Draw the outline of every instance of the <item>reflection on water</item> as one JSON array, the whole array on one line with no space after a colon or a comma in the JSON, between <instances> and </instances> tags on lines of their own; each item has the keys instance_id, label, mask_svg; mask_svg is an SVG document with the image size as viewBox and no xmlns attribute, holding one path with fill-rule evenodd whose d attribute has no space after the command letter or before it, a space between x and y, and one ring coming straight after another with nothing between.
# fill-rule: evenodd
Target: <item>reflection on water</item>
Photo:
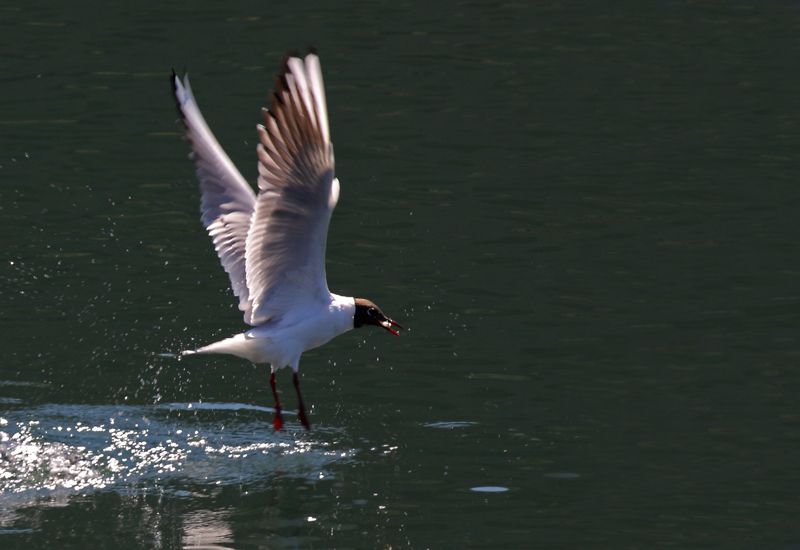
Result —
<instances>
[{"instance_id":1,"label":"reflection on water","mask_svg":"<svg viewBox=\"0 0 800 550\"><path fill-rule=\"evenodd\" d=\"M340 447L336 430L317 429L311 433L290 430L280 433L272 431L268 408L231 403L173 404L157 406L102 406L50 405L14 411L0 420L0 503L10 495L27 492L82 491L107 488L129 488L145 482L167 490L178 481L215 485L237 483L259 485L267 483L275 476L324 477L329 463L352 460L354 449Z\"/></svg>"},{"instance_id":2,"label":"reflection on water","mask_svg":"<svg viewBox=\"0 0 800 550\"><path fill-rule=\"evenodd\" d=\"M0 537L22 543L39 540L43 534L57 539L89 537L100 532L119 533L124 543L149 548L234 548L244 536L257 548L268 542L270 548L296 547L298 543L318 541L322 531L351 528L328 511L321 494L340 494L347 483L342 474L358 470L363 460L386 460L397 451L396 445L371 443L368 437L318 425L311 433L297 426L276 434L271 427L272 409L245 404L204 402L145 405L75 405L53 404L6 410L0 420ZM338 509L379 515L386 514L385 495L373 488L355 489L359 498L343 499ZM251 510L254 529L243 533L234 526L243 518L234 511L243 506Z\"/></svg>"},{"instance_id":3,"label":"reflection on water","mask_svg":"<svg viewBox=\"0 0 800 550\"><path fill-rule=\"evenodd\" d=\"M187 515L184 520L184 526L183 549L198 549L230 548L227 544L233 544L233 533L227 520L230 512L226 510L211 511L205 510L200 510Z\"/></svg>"},{"instance_id":4,"label":"reflection on water","mask_svg":"<svg viewBox=\"0 0 800 550\"><path fill-rule=\"evenodd\" d=\"M501 493L506 492L510 489L503 486L477 486L469 489L473 492L484 493Z\"/></svg>"}]
</instances>

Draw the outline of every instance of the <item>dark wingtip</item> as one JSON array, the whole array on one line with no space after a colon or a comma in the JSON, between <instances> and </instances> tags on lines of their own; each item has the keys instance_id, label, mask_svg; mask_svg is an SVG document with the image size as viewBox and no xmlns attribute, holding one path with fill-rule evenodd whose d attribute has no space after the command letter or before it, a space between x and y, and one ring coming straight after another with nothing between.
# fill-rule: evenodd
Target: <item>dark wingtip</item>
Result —
<instances>
[{"instance_id":1,"label":"dark wingtip","mask_svg":"<svg viewBox=\"0 0 800 550\"><path fill-rule=\"evenodd\" d=\"M272 102L270 110L278 104L283 105L284 102L281 96L282 91L286 90L288 87L286 83L285 76L286 72L283 72L276 76L275 81L274 87L272 95Z\"/></svg>"},{"instance_id":2,"label":"dark wingtip","mask_svg":"<svg viewBox=\"0 0 800 550\"><path fill-rule=\"evenodd\" d=\"M170 83L172 92L172 96L175 103L175 107L178 115L181 126L186 130L186 123L185 116L182 109L181 102L177 94L179 78L173 66L171 69Z\"/></svg>"},{"instance_id":3,"label":"dark wingtip","mask_svg":"<svg viewBox=\"0 0 800 550\"><path fill-rule=\"evenodd\" d=\"M286 104L280 94L285 90L288 90L289 86L286 80L286 75L291 72L288 62L290 59L295 57L303 59L303 56L298 49L288 49L282 59L279 71L275 78L275 82L274 89L271 95L272 99L272 106ZM310 46L307 53L311 54L318 55L316 47Z\"/></svg>"}]
</instances>

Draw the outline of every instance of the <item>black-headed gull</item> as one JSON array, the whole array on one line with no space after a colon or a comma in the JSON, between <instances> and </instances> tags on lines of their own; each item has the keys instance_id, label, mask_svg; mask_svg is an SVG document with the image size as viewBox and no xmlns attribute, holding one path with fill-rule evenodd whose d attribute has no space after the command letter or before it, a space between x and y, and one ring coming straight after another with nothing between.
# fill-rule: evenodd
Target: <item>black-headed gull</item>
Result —
<instances>
[{"instance_id":1,"label":"black-headed gull","mask_svg":"<svg viewBox=\"0 0 800 550\"><path fill-rule=\"evenodd\" d=\"M330 218L339 196L340 185L334 174L334 156L329 134L326 102L319 59L313 52L304 58L288 57L278 78L269 110L264 109L264 125L258 125L258 196L240 174L217 141L203 118L186 77L182 80L173 74L174 93L185 127L201 189L201 219L210 236L244 314L244 321L253 327L245 332L194 350L183 351L183 355L213 353L230 354L258 363L269 363L271 367L270 383L275 401L274 429L280 430L283 424L275 379L276 370L291 366L299 404L298 418L306 428L310 428L299 387L298 371L301 354L351 329L366 325L377 325L396 335L399 324L387 316L370 300L337 295L329 291L325 271L325 249Z\"/></svg>"}]
</instances>

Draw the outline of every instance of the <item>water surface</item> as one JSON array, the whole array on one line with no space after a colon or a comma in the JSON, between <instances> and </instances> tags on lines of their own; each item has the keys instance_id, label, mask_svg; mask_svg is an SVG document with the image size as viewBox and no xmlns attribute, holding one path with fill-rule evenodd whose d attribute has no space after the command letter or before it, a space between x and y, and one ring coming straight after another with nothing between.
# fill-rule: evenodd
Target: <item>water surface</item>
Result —
<instances>
[{"instance_id":1,"label":"water surface","mask_svg":"<svg viewBox=\"0 0 800 550\"><path fill-rule=\"evenodd\" d=\"M0 110L0 542L3 548L97 547L358 548L702 548L791 548L800 544L797 522L800 450L798 307L798 74L800 15L795 4L618 3L611 7L562 3L395 3L267 6L262 2L196 3L190 8L12 3L0 8L4 47ZM255 178L254 126L284 51L314 44L322 56L342 196L331 225L327 270L332 291L371 298L408 329L400 339L366 329L349 333L302 358L304 393L315 430L305 433L291 414L284 434L272 432L267 370L225 356L176 361L175 352L242 331L242 320L198 216L198 193L170 95L169 70L187 68L205 117L246 178ZM289 377L280 373L287 408L295 405Z\"/></svg>"}]
</instances>

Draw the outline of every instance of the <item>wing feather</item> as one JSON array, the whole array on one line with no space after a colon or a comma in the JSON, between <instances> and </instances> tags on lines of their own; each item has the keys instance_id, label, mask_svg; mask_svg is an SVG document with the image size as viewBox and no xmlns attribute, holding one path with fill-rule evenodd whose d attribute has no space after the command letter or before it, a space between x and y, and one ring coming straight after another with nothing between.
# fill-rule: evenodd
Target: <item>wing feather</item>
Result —
<instances>
[{"instance_id":1,"label":"wing feather","mask_svg":"<svg viewBox=\"0 0 800 550\"><path fill-rule=\"evenodd\" d=\"M256 203L256 196L217 141L204 119L190 88L188 76L182 80L173 74L173 86L178 109L181 115L192 150L191 157L194 162L201 189L201 220L210 235L224 270L228 273L234 294L239 298L239 309L245 312L245 321L249 318L251 303L246 280L245 251L250 222Z\"/></svg>"},{"instance_id":2,"label":"wing feather","mask_svg":"<svg viewBox=\"0 0 800 550\"><path fill-rule=\"evenodd\" d=\"M317 55L311 54L302 59L294 57L287 60L272 96L271 106L258 130L260 142L257 148L259 163L259 191L246 242L246 280L251 302L248 323L258 325L302 308L304 304L329 300L325 271L325 252L329 222L338 197L338 182L334 177L334 158L329 136L323 82Z\"/></svg>"}]
</instances>

